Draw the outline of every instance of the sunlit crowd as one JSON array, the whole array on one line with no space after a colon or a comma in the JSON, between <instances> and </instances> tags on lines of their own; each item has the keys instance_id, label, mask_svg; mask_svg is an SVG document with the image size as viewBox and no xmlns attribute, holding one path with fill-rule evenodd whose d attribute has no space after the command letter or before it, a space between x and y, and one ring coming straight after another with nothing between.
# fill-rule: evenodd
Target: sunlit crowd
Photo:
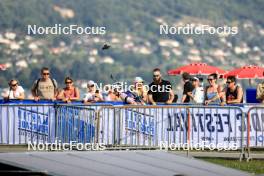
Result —
<instances>
[{"instance_id":1,"label":"sunlit crowd","mask_svg":"<svg viewBox=\"0 0 264 176\"><path fill-rule=\"evenodd\" d=\"M214 73L209 75L207 78L207 85L204 85L203 80L201 77L192 76L186 72L182 74L183 85L181 99L178 101L178 95L174 94L172 84L168 81L163 79L160 68L155 68L153 71L153 82L146 86L143 79L140 77L134 77L132 88L128 90L122 89L122 85L119 81L108 85L103 90L99 89L97 83L92 80L87 81L87 92L82 97L80 94L79 88L75 86L74 81L71 77L66 77L64 80L65 85L63 88L59 88L56 80L52 78L49 68L45 67L40 70L40 78L34 81L31 89L31 93L30 97L36 101L43 100L51 100L53 101L58 100L66 103L70 103L74 101L80 101L86 104L89 104L99 102L122 102L135 105L143 105L150 104L155 105L158 103L172 104L173 103L181 103L204 104L204 105L213 104L223 105L228 104L236 104L243 103L243 90L241 86L237 84L237 79L233 76L228 76L224 85L218 84L218 75ZM9 80L9 89L2 93L3 99L7 101L13 99L17 99L21 100L25 99L25 92L22 86L16 79ZM260 102L264 102L264 86L262 82L257 88L257 98Z\"/></svg>"}]
</instances>

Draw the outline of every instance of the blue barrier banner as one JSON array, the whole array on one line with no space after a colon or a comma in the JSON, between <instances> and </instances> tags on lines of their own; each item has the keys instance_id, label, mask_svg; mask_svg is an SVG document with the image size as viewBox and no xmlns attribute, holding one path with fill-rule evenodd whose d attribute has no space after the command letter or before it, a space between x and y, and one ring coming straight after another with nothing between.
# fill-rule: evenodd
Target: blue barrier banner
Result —
<instances>
[{"instance_id":1,"label":"blue barrier banner","mask_svg":"<svg viewBox=\"0 0 264 176\"><path fill-rule=\"evenodd\" d=\"M30 142L46 142L50 139L54 139L55 137L54 128L55 124L54 115L54 110L53 106L44 105L42 106L2 106L0 111L1 117L0 125L1 129L0 142L6 144L18 144Z\"/></svg>"},{"instance_id":2,"label":"blue barrier banner","mask_svg":"<svg viewBox=\"0 0 264 176\"><path fill-rule=\"evenodd\" d=\"M240 148L246 144L246 129L242 130L242 125L245 125L245 120L242 119L243 111L237 107L190 107L188 112L186 108L176 107L150 108L126 108L122 107L108 108L103 108L100 121L100 142L108 144L133 145L158 146L165 143L169 145L184 145L188 143L191 146L206 146L204 147L212 146L221 148L222 147L236 147ZM188 122L191 125L188 128ZM187 121L189 116L190 122ZM244 142L242 143L242 137Z\"/></svg>"},{"instance_id":3,"label":"blue barrier banner","mask_svg":"<svg viewBox=\"0 0 264 176\"><path fill-rule=\"evenodd\" d=\"M94 106L94 108L88 108L84 106L76 108L75 105L69 106L62 106L55 104L51 102L43 101L33 104L31 100L26 102L17 101L20 103L14 103L4 104L0 105L0 144L15 144L38 143L53 143L57 140L59 142L68 142L73 141L85 143L89 142L94 141L95 133L95 109L101 106Z\"/></svg>"},{"instance_id":4,"label":"blue barrier banner","mask_svg":"<svg viewBox=\"0 0 264 176\"><path fill-rule=\"evenodd\" d=\"M242 132L242 125L245 121L242 118L243 112L240 108L224 107L214 108L206 107L204 108L190 108L191 118L191 131L190 133L191 137L190 139L192 144L195 145L200 144L223 147L231 147L236 146L240 148L242 147L242 135L246 136L245 130ZM243 141L245 141L246 137L243 137Z\"/></svg>"},{"instance_id":5,"label":"blue barrier banner","mask_svg":"<svg viewBox=\"0 0 264 176\"><path fill-rule=\"evenodd\" d=\"M187 132L186 124L186 110L183 108L177 108L175 105L175 108L124 108L120 107L108 108L103 108L101 112L100 119L100 132L99 141L103 143L109 144L132 145L159 146L160 142L166 142L183 143L187 140L186 136ZM178 114L180 119L173 118L173 114ZM181 128L180 131L176 129Z\"/></svg>"},{"instance_id":6,"label":"blue barrier banner","mask_svg":"<svg viewBox=\"0 0 264 176\"><path fill-rule=\"evenodd\" d=\"M249 136L249 146L252 147L264 147L264 107L252 107L249 111L248 117L249 119L250 127L249 129L247 128Z\"/></svg>"},{"instance_id":7,"label":"blue barrier banner","mask_svg":"<svg viewBox=\"0 0 264 176\"><path fill-rule=\"evenodd\" d=\"M0 100L0 143L5 144L15 144L31 142L54 142L56 139L62 142L68 142L73 141L85 143L86 142L94 142L97 136L99 141L108 144L140 145L151 146L159 146L161 141L170 144L184 144L188 142L192 145L209 144L229 146L236 145L239 147L246 146L248 137L250 141L250 146L264 146L264 110L260 109L250 112L250 136L247 136L247 113L249 108L254 105L218 107L205 106L197 107L190 105L182 107L180 104L172 105L167 109L166 106L154 108L150 106L147 108L126 108L122 102L101 102L87 106L79 102L74 102L70 104L62 104L63 102L42 101L36 102L32 100L12 100L8 102ZM101 109L98 124L96 120L95 112ZM112 105L113 108L104 108L106 105ZM96 129L99 133L96 137ZM188 117L190 117L190 121L188 123Z\"/></svg>"},{"instance_id":8,"label":"blue barrier banner","mask_svg":"<svg viewBox=\"0 0 264 176\"><path fill-rule=\"evenodd\" d=\"M57 109L57 126L56 135L59 140L64 143L69 143L72 141L74 141L82 143L90 143L94 141L95 133L95 109L89 107L89 109L84 107L66 106L58 106Z\"/></svg>"}]
</instances>

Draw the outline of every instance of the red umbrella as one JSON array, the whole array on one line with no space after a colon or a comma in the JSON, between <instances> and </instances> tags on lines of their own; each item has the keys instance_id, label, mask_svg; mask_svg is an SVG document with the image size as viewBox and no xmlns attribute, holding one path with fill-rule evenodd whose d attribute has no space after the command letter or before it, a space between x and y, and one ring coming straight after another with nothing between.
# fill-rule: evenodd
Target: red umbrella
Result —
<instances>
[{"instance_id":1,"label":"red umbrella","mask_svg":"<svg viewBox=\"0 0 264 176\"><path fill-rule=\"evenodd\" d=\"M245 66L238 68L234 69L223 75L225 79L226 78L229 76L234 76L239 79L249 79L256 78L260 79L264 78L263 72L264 74L264 68L257 66L251 65L247 65L249 66Z\"/></svg>"},{"instance_id":2,"label":"red umbrella","mask_svg":"<svg viewBox=\"0 0 264 176\"><path fill-rule=\"evenodd\" d=\"M205 63L191 63L191 64L184 66L182 66L178 68L171 70L168 71L168 74L171 75L176 75L181 74L185 72L186 72L192 75L208 75L214 73L216 73L222 75L226 73L227 72L223 70L213 66L208 65Z\"/></svg>"},{"instance_id":3,"label":"red umbrella","mask_svg":"<svg viewBox=\"0 0 264 176\"><path fill-rule=\"evenodd\" d=\"M0 70L6 70L6 65L4 64L0 64Z\"/></svg>"}]
</instances>

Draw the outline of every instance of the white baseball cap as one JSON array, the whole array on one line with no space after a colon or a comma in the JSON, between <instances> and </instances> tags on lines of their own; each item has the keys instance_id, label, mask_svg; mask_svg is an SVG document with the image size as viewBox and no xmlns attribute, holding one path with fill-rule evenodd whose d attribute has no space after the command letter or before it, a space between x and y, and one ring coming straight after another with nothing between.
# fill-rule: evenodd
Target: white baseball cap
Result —
<instances>
[{"instance_id":1,"label":"white baseball cap","mask_svg":"<svg viewBox=\"0 0 264 176\"><path fill-rule=\"evenodd\" d=\"M140 77L135 77L134 80L135 83L140 82L144 82L144 80Z\"/></svg>"},{"instance_id":2,"label":"white baseball cap","mask_svg":"<svg viewBox=\"0 0 264 176\"><path fill-rule=\"evenodd\" d=\"M190 80L195 81L199 81L199 78L195 77L194 77Z\"/></svg>"},{"instance_id":3,"label":"white baseball cap","mask_svg":"<svg viewBox=\"0 0 264 176\"><path fill-rule=\"evenodd\" d=\"M95 85L95 82L93 80L89 80L91 81L88 81L87 85L90 86Z\"/></svg>"}]
</instances>

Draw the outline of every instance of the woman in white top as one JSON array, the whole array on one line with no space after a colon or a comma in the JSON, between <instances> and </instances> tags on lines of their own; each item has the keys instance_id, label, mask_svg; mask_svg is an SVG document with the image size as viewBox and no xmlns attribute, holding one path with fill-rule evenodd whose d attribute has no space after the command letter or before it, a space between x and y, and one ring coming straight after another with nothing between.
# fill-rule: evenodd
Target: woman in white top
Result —
<instances>
[{"instance_id":1,"label":"woman in white top","mask_svg":"<svg viewBox=\"0 0 264 176\"><path fill-rule=\"evenodd\" d=\"M9 90L4 93L3 96L4 99L19 99L21 100L25 98L24 89L20 86L18 85L18 81L13 79L9 81Z\"/></svg>"}]
</instances>

